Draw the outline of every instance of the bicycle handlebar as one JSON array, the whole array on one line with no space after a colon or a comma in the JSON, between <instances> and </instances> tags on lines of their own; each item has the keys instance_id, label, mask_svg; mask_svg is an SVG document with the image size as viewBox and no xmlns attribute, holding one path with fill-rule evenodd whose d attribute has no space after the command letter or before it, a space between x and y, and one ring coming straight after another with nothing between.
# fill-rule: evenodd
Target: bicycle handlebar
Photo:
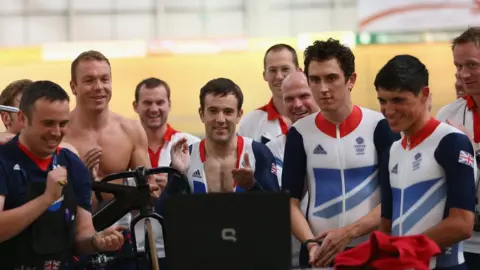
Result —
<instances>
[{"instance_id":1,"label":"bicycle handlebar","mask_svg":"<svg viewBox=\"0 0 480 270\"><path fill-rule=\"evenodd\" d=\"M139 181L142 180L147 180L142 178L154 174L166 173L169 174L171 173L181 175L183 174L181 172L171 167L160 167L148 169L144 167L139 167L134 170L111 174L105 177L98 182L103 183L107 183L116 180L126 178L135 178L137 185L147 184L147 181Z\"/></svg>"},{"instance_id":2,"label":"bicycle handlebar","mask_svg":"<svg viewBox=\"0 0 480 270\"><path fill-rule=\"evenodd\" d=\"M103 180L92 182L92 188L94 192L110 193L114 195L113 199L97 211L93 216L93 222L96 230L100 231L110 226L120 219L129 212L133 210L140 210L141 215L146 215L151 211L151 202L150 191L148 183L147 176L154 174L167 173L173 182L180 182L181 186L188 186L188 180L182 173L175 169L170 167L162 167L147 169L144 167L139 167L134 170L107 175ZM124 178L132 178L136 181L136 186L129 186L107 183L115 180ZM169 193L168 188L171 183L167 183L167 187L163 192Z\"/></svg>"}]
</instances>

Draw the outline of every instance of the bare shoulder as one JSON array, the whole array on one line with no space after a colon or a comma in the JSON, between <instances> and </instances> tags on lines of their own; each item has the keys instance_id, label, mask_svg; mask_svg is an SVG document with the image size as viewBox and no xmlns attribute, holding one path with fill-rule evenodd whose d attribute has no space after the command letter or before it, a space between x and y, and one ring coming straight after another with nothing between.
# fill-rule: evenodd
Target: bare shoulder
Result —
<instances>
[{"instance_id":1,"label":"bare shoulder","mask_svg":"<svg viewBox=\"0 0 480 270\"><path fill-rule=\"evenodd\" d=\"M122 129L127 135L129 137L134 141L136 142L138 141L147 140L145 132L139 120L131 119L130 119L118 114L114 114L113 116L115 120L119 123Z\"/></svg>"}]
</instances>

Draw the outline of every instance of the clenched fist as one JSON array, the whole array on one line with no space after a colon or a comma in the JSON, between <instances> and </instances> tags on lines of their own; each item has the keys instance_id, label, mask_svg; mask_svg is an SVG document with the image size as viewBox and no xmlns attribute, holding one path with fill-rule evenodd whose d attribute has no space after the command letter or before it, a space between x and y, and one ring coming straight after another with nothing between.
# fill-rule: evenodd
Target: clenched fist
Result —
<instances>
[{"instance_id":1,"label":"clenched fist","mask_svg":"<svg viewBox=\"0 0 480 270\"><path fill-rule=\"evenodd\" d=\"M59 199L62 195L62 191L64 186L67 182L67 171L65 167L60 166L48 172L46 184L46 188L44 194L49 200L52 203Z\"/></svg>"}]
</instances>

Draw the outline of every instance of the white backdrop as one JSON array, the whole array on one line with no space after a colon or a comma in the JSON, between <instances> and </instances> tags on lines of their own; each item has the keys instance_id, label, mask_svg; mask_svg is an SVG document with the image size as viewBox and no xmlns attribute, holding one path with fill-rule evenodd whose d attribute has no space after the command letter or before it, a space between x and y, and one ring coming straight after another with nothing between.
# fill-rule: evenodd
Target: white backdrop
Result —
<instances>
[{"instance_id":1,"label":"white backdrop","mask_svg":"<svg viewBox=\"0 0 480 270\"><path fill-rule=\"evenodd\" d=\"M166 38L234 37L243 36L257 37L282 36L294 36L300 33L311 32L355 30L357 22L356 15L355 0L0 0L0 46L12 46L38 44L47 42L110 40L130 40L134 39L151 40Z\"/></svg>"}]
</instances>

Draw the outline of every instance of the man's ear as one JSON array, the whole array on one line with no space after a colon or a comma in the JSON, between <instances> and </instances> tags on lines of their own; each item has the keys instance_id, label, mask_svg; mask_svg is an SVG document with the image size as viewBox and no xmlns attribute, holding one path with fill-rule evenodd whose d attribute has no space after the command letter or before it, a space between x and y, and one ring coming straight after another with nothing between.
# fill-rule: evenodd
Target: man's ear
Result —
<instances>
[{"instance_id":1,"label":"man's ear","mask_svg":"<svg viewBox=\"0 0 480 270\"><path fill-rule=\"evenodd\" d=\"M347 86L350 91L351 92L354 87L356 81L357 75L355 72L354 73L353 72L347 81Z\"/></svg>"},{"instance_id":2,"label":"man's ear","mask_svg":"<svg viewBox=\"0 0 480 270\"><path fill-rule=\"evenodd\" d=\"M199 107L198 112L201 120L203 124L204 122L205 124L204 120L204 116L203 109L202 107Z\"/></svg>"},{"instance_id":3,"label":"man's ear","mask_svg":"<svg viewBox=\"0 0 480 270\"><path fill-rule=\"evenodd\" d=\"M3 123L6 128L8 128L11 123L12 119L10 114L6 112L0 112L0 113L2 120Z\"/></svg>"},{"instance_id":4,"label":"man's ear","mask_svg":"<svg viewBox=\"0 0 480 270\"><path fill-rule=\"evenodd\" d=\"M430 97L430 90L428 86L425 86L421 91L422 98L421 96L422 102L426 102Z\"/></svg>"},{"instance_id":5,"label":"man's ear","mask_svg":"<svg viewBox=\"0 0 480 270\"><path fill-rule=\"evenodd\" d=\"M22 111L20 111L16 114L18 114L18 120L24 127L27 126L28 120L28 119L24 112Z\"/></svg>"},{"instance_id":6,"label":"man's ear","mask_svg":"<svg viewBox=\"0 0 480 270\"><path fill-rule=\"evenodd\" d=\"M77 95L76 86L74 82L73 81L72 79L70 82L70 87L73 95Z\"/></svg>"},{"instance_id":7,"label":"man's ear","mask_svg":"<svg viewBox=\"0 0 480 270\"><path fill-rule=\"evenodd\" d=\"M132 104L132 106L135 112L138 114L137 108L138 104L136 101L133 101Z\"/></svg>"}]
</instances>

